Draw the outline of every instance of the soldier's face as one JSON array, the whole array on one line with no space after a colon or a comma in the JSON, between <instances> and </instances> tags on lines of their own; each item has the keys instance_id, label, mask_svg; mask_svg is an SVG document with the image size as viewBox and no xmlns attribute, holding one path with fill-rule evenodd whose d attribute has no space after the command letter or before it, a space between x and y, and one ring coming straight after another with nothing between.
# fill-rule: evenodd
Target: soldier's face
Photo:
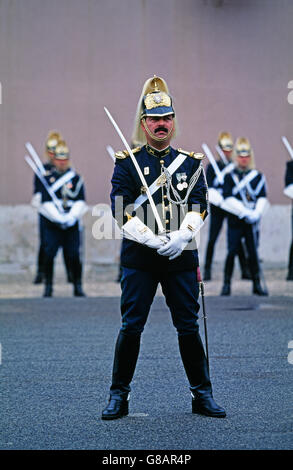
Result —
<instances>
[{"instance_id":1,"label":"soldier's face","mask_svg":"<svg viewBox=\"0 0 293 470\"><path fill-rule=\"evenodd\" d=\"M174 127L174 122L172 114L167 116L157 117L156 116L150 117L146 117L145 122L142 122L142 127L145 133L148 143L152 144L159 141L164 142L167 146L171 139Z\"/></svg>"},{"instance_id":2,"label":"soldier's face","mask_svg":"<svg viewBox=\"0 0 293 470\"><path fill-rule=\"evenodd\" d=\"M232 156L232 150L223 150L224 155L225 155L228 160L231 160Z\"/></svg>"},{"instance_id":3,"label":"soldier's face","mask_svg":"<svg viewBox=\"0 0 293 470\"><path fill-rule=\"evenodd\" d=\"M56 167L57 171L62 172L66 171L68 169L69 165L69 161L68 159L62 160L54 158L53 162L55 167Z\"/></svg>"},{"instance_id":4,"label":"soldier's face","mask_svg":"<svg viewBox=\"0 0 293 470\"><path fill-rule=\"evenodd\" d=\"M246 156L242 156L238 155L237 159L238 161L239 167L244 169L247 168L250 163L250 157L251 159L250 155Z\"/></svg>"},{"instance_id":5,"label":"soldier's face","mask_svg":"<svg viewBox=\"0 0 293 470\"><path fill-rule=\"evenodd\" d=\"M55 154L53 151L47 150L47 154L51 162L53 162L53 161Z\"/></svg>"}]
</instances>

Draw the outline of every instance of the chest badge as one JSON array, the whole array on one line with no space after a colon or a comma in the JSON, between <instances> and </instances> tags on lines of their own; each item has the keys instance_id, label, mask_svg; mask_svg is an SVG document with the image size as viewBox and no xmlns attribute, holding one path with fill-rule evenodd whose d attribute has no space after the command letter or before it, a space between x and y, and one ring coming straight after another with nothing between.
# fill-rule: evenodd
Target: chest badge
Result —
<instances>
[{"instance_id":1,"label":"chest badge","mask_svg":"<svg viewBox=\"0 0 293 470\"><path fill-rule=\"evenodd\" d=\"M179 191L181 191L187 188L188 186L187 181L186 183L187 177L186 173L176 173L176 177L178 182L177 186L176 186Z\"/></svg>"},{"instance_id":2,"label":"chest badge","mask_svg":"<svg viewBox=\"0 0 293 470\"><path fill-rule=\"evenodd\" d=\"M149 175L150 172L149 167L144 167L144 175Z\"/></svg>"}]
</instances>

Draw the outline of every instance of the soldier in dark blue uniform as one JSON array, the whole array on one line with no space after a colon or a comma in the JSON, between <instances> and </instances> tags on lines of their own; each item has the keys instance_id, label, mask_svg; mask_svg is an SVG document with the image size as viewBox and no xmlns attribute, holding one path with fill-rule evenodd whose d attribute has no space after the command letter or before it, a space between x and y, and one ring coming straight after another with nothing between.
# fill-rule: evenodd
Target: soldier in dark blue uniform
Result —
<instances>
[{"instance_id":1,"label":"soldier in dark blue uniform","mask_svg":"<svg viewBox=\"0 0 293 470\"><path fill-rule=\"evenodd\" d=\"M289 253L288 272L286 280L292 281L293 279L293 162L292 160L288 162L287 162L285 178L285 187L284 194L290 198L291 198L292 202L292 239Z\"/></svg>"},{"instance_id":2,"label":"soldier in dark blue uniform","mask_svg":"<svg viewBox=\"0 0 293 470\"><path fill-rule=\"evenodd\" d=\"M61 137L60 133L55 131L51 131L48 135L46 142L45 153L47 160L44 164L45 175L48 176L53 168L53 160L55 153L56 146ZM37 260L37 271L36 276L34 280L34 284L39 284L43 282L44 276L44 266L43 268L44 260L43 235L43 217L39 214L39 241L40 241ZM33 207L38 209L40 203L41 193L41 188L42 184L36 174L34 178L33 197L31 203Z\"/></svg>"},{"instance_id":3,"label":"soldier in dark blue uniform","mask_svg":"<svg viewBox=\"0 0 293 470\"><path fill-rule=\"evenodd\" d=\"M39 211L43 218L44 223L43 234L45 286L44 297L51 297L53 292L53 273L54 259L61 246L65 252L73 278L74 291L73 292L75 296L83 296L85 295L82 289L82 265L80 255L80 221L87 209L85 201L85 192L83 180L70 166L70 157L68 147L64 141L59 141L56 147L54 158L53 160L54 166L49 175L45 176L50 192L42 185L41 188L41 203Z\"/></svg>"},{"instance_id":4,"label":"soldier in dark blue uniform","mask_svg":"<svg viewBox=\"0 0 293 470\"><path fill-rule=\"evenodd\" d=\"M224 176L229 173L235 167L231 159L233 150L233 140L231 134L228 132L221 132L218 137L218 144L223 153L225 160L219 159L214 161L214 166L211 162L207 167L206 173L209 190L210 213L209 224L209 236L206 251L204 271L204 280L211 280L211 271L215 245L222 228L224 220L227 218L228 213L221 208L223 189ZM242 241L239 247L239 251L238 253L242 276L242 279L250 279L251 277L248 266L248 259L247 261Z\"/></svg>"},{"instance_id":5,"label":"soldier in dark blue uniform","mask_svg":"<svg viewBox=\"0 0 293 470\"><path fill-rule=\"evenodd\" d=\"M197 324L199 306L198 302L199 288L196 276L196 271L198 264L198 254L194 240L202 225L207 212L207 186L201 161L204 155L172 148L170 142L175 130L174 111L166 82L157 76L145 82L137 113L137 135L142 131L146 144L133 150L134 156L144 176L162 220L164 231L159 233L146 193L132 160L126 151L116 153L116 163L112 180L111 202L113 215L122 228L124 236L121 253L122 276L121 285L122 290L121 305L122 324L116 343L109 403L102 413L102 419L108 420L119 418L128 414L128 395L139 352L141 336L159 283L160 283L172 316L173 323L178 333L179 349L192 393L192 412L215 417L225 417L225 411L216 404L213 398L206 357L199 333ZM134 141L141 141L142 137L135 135Z\"/></svg>"},{"instance_id":6,"label":"soldier in dark blue uniform","mask_svg":"<svg viewBox=\"0 0 293 470\"><path fill-rule=\"evenodd\" d=\"M248 139L244 138L238 138L235 147L235 169L225 177L223 191L224 203L221 205L230 213L228 217L228 252L225 263L224 274L224 284L222 290L221 295L230 295L231 291L231 282L234 266L234 260L239 248L241 242L241 238L245 238L247 248L249 256L250 270L252 275L253 287L253 293L257 295L268 295L262 287L260 283L260 268L258 255L257 251L258 247L258 225L263 214L268 204L266 193L266 184L264 175L258 171L254 169L254 156Z\"/></svg>"}]
</instances>

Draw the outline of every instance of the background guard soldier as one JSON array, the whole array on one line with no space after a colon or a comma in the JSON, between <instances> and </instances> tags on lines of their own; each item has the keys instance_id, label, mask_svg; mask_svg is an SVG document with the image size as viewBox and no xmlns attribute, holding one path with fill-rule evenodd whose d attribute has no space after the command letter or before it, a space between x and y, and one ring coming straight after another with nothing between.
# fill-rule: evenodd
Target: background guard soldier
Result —
<instances>
[{"instance_id":1,"label":"background guard soldier","mask_svg":"<svg viewBox=\"0 0 293 470\"><path fill-rule=\"evenodd\" d=\"M87 206L85 202L85 192L83 180L74 170L70 168L70 160L69 149L64 141L59 141L55 151L55 155L53 160L54 168L46 178L47 182L59 201L58 208L50 195L42 184L41 190L42 202L39 211L44 217L44 244L45 260L44 264L45 280L45 286L44 297L51 297L53 292L53 271L54 259L59 248L62 247L66 254L69 265L73 278L74 291L73 292L75 296L83 296L85 295L82 289L82 266L80 254L80 230L79 228L80 220L87 210Z\"/></svg>"},{"instance_id":2,"label":"background guard soldier","mask_svg":"<svg viewBox=\"0 0 293 470\"><path fill-rule=\"evenodd\" d=\"M204 270L204 280L211 280L211 271L215 245L222 228L224 220L228 217L228 213L220 207L217 202L218 200L222 201L223 185L218 179L212 164L209 163L206 170L207 183L209 188L210 215L209 220L209 235L206 250ZM233 144L233 140L231 134L228 132L221 132L218 137L218 144L225 156L227 161L227 165L222 159L216 161L217 166L220 171L224 180L225 175L232 170L233 166L232 160ZM249 271L248 262L243 245L243 242L239 246L238 254L240 265L242 279L251 279L251 275ZM214 194L216 190L218 194ZM217 196L214 199L213 196Z\"/></svg>"},{"instance_id":3,"label":"background guard soldier","mask_svg":"<svg viewBox=\"0 0 293 470\"><path fill-rule=\"evenodd\" d=\"M241 238L244 237L249 255L250 270L252 275L253 287L253 294L261 295L268 295L262 288L260 282L260 265L257 251L258 247L258 226L262 215L268 204L266 193L266 184L264 175L255 169L253 152L247 138L238 138L235 145L234 153L235 169L225 177L223 191L224 200L222 207L229 211L228 222L228 252L225 263L224 274L224 284L222 290L221 295L230 295L231 291L231 282L234 266L234 260L239 248L241 242Z\"/></svg>"},{"instance_id":4,"label":"background guard soldier","mask_svg":"<svg viewBox=\"0 0 293 470\"><path fill-rule=\"evenodd\" d=\"M48 176L54 168L53 159L54 159L56 147L59 141L63 139L60 133L54 130L55 131L50 131L47 137L45 148L45 157L49 160L43 164L44 168L46 171L45 175ZM44 240L43 242L44 234L44 217L39 213L39 241L40 241L37 259L37 271L36 276L34 280L34 284L39 284L43 282L44 278ZM42 184L37 176L35 174L34 181L34 194L32 199L31 204L34 208L38 209L41 201L41 190ZM66 251L63 250L63 257L65 265L67 277L68 282L72 282L72 276L69 269L69 264L66 255Z\"/></svg>"},{"instance_id":5,"label":"background guard soldier","mask_svg":"<svg viewBox=\"0 0 293 470\"><path fill-rule=\"evenodd\" d=\"M214 402L207 363L197 324L199 306L198 302L199 288L196 275L198 263L198 254L194 238L203 224L207 209L207 186L201 161L203 155L172 148L169 143L175 131L174 118L174 111L166 82L157 76L146 81L138 104L135 137L132 141L140 141L143 137L146 145L136 148L133 153L150 189L156 207L160 206L166 235L158 235L153 215L148 209L149 205L148 200L134 164L126 151L116 153L116 163L112 179L111 201L113 214L123 231L121 258L122 272L121 286L122 290L121 303L122 324L116 343L109 403L102 413L102 419L107 420L120 418L128 414L128 396L139 353L141 336L159 283L160 283L172 316L173 323L178 333L179 349L192 394L192 412L222 418L226 416L226 412ZM190 241L194 244L186 249Z\"/></svg>"},{"instance_id":6,"label":"background guard soldier","mask_svg":"<svg viewBox=\"0 0 293 470\"><path fill-rule=\"evenodd\" d=\"M292 239L289 253L288 270L287 278L286 279L290 281L293 280L293 162L292 160L288 162L287 162L285 178L285 185L284 194L292 199Z\"/></svg>"}]
</instances>

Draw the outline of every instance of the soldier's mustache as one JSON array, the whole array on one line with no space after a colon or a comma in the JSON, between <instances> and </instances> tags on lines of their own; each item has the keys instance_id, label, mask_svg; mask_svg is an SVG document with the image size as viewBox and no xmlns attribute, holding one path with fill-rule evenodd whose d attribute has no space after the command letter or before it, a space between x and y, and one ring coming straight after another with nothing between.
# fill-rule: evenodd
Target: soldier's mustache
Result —
<instances>
[{"instance_id":1,"label":"soldier's mustache","mask_svg":"<svg viewBox=\"0 0 293 470\"><path fill-rule=\"evenodd\" d=\"M168 129L167 128L163 126L159 126L159 127L155 129L155 133L160 132L161 131L168 132Z\"/></svg>"}]
</instances>

